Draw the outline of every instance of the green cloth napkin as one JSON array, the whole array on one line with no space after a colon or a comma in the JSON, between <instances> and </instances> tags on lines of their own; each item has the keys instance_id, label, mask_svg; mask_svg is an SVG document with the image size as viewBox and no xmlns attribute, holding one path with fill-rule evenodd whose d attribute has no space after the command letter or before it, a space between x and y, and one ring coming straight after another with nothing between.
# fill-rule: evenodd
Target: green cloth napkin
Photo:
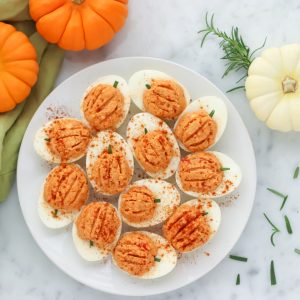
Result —
<instances>
[{"instance_id":1,"label":"green cloth napkin","mask_svg":"<svg viewBox=\"0 0 300 300\"><path fill-rule=\"evenodd\" d=\"M0 202L5 200L15 179L16 168L19 149L23 136L30 121L37 108L53 88L63 60L64 51L54 45L47 43L35 30L34 22L30 20L28 9L28 0L0 0L0 21L4 21L12 24L19 30L25 33L30 39L37 51L40 68L38 81L33 88L29 97L12 111L5 113L0 113Z\"/></svg>"}]
</instances>

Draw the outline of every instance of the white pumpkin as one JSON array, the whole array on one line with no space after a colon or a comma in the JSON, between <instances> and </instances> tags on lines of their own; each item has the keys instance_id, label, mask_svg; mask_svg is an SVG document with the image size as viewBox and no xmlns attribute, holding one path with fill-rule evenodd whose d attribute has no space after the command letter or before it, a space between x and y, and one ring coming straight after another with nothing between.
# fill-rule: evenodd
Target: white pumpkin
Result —
<instances>
[{"instance_id":1,"label":"white pumpkin","mask_svg":"<svg viewBox=\"0 0 300 300\"><path fill-rule=\"evenodd\" d=\"M300 131L300 44L291 44L278 48L270 48L263 51L260 57L256 58L251 64L248 71L248 77L245 85L247 98L250 100L250 104L258 119L264 122L272 129L285 132L290 131Z\"/></svg>"}]
</instances>

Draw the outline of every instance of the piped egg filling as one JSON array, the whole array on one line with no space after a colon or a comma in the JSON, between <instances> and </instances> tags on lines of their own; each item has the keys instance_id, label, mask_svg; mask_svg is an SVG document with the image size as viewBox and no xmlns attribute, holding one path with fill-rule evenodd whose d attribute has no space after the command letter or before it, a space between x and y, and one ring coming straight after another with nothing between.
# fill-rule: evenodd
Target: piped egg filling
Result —
<instances>
[{"instance_id":1,"label":"piped egg filling","mask_svg":"<svg viewBox=\"0 0 300 300\"><path fill-rule=\"evenodd\" d=\"M180 115L185 108L187 103L185 97L184 92L181 86L174 81L170 80L163 80L153 79L151 85L147 85L147 89L144 91L143 98L143 103L146 111L160 118L165 119L174 119Z\"/></svg>"},{"instance_id":2,"label":"piped egg filling","mask_svg":"<svg viewBox=\"0 0 300 300\"><path fill-rule=\"evenodd\" d=\"M85 154L88 145L91 139L91 134L89 129L82 124L79 120L73 119L57 119L52 122L49 127L44 128L47 135L46 144L50 152L54 155L60 157L62 162L66 162L75 158L77 158Z\"/></svg>"},{"instance_id":3,"label":"piped egg filling","mask_svg":"<svg viewBox=\"0 0 300 300\"><path fill-rule=\"evenodd\" d=\"M132 177L132 169L122 151L120 151L112 146L111 148L104 150L99 156L96 161L91 168L91 179L95 182L95 186L96 190L103 193L113 195L122 192L128 185Z\"/></svg>"},{"instance_id":4,"label":"piped egg filling","mask_svg":"<svg viewBox=\"0 0 300 300\"><path fill-rule=\"evenodd\" d=\"M174 248L180 252L188 252L200 247L206 243L207 243L210 238L211 234L211 230L209 222L207 221L206 212L202 208L201 204L194 206L187 205L183 204L175 210L175 211L171 216L166 222L163 227L163 232L164 236L171 244Z\"/></svg>"},{"instance_id":5,"label":"piped egg filling","mask_svg":"<svg viewBox=\"0 0 300 300\"><path fill-rule=\"evenodd\" d=\"M176 137L183 145L186 149L192 152L202 151L208 148L214 144L217 132L217 124L209 114L205 110L201 109L200 111L196 112L189 112L183 115L180 119L176 125L174 132Z\"/></svg>"},{"instance_id":6,"label":"piped egg filling","mask_svg":"<svg viewBox=\"0 0 300 300\"><path fill-rule=\"evenodd\" d=\"M153 218L156 206L155 198L151 190L145 186L132 186L129 190L122 195L122 200L120 205L120 209L122 216L126 218L130 222L135 223L139 223L145 221L151 220Z\"/></svg>"},{"instance_id":7,"label":"piped egg filling","mask_svg":"<svg viewBox=\"0 0 300 300\"><path fill-rule=\"evenodd\" d=\"M173 146L169 140L165 131L161 130L154 130L143 135L138 138L135 143L134 148L135 154L139 162L147 172L155 173L164 170L168 167L174 153Z\"/></svg>"},{"instance_id":8,"label":"piped egg filling","mask_svg":"<svg viewBox=\"0 0 300 300\"><path fill-rule=\"evenodd\" d=\"M122 120L124 112L124 97L120 91L120 90L111 85L107 84L99 84L92 88L86 95L83 101L82 105L83 113L85 118L93 129L97 131L108 129L112 129L116 127L118 123Z\"/></svg>"},{"instance_id":9,"label":"piped egg filling","mask_svg":"<svg viewBox=\"0 0 300 300\"><path fill-rule=\"evenodd\" d=\"M114 259L117 265L124 271L134 276L141 276L150 271L150 269L154 266L155 262L155 257L157 254L158 249L154 241L148 236L140 232L132 232L124 234L118 242L113 252Z\"/></svg>"},{"instance_id":10,"label":"piped egg filling","mask_svg":"<svg viewBox=\"0 0 300 300\"><path fill-rule=\"evenodd\" d=\"M214 154L206 152L197 152L189 155L181 159L179 166L178 175L179 175L182 187L186 191L190 191L200 193L207 193L215 191L217 187L221 184L224 176L220 162Z\"/></svg>"},{"instance_id":11,"label":"piped egg filling","mask_svg":"<svg viewBox=\"0 0 300 300\"><path fill-rule=\"evenodd\" d=\"M118 215L115 208L110 204L106 202L93 202L88 205L84 207L76 221L77 233L79 237L83 240L88 240L94 243L98 248L102 249L109 250L116 239L120 229L121 223Z\"/></svg>"},{"instance_id":12,"label":"piped egg filling","mask_svg":"<svg viewBox=\"0 0 300 300\"><path fill-rule=\"evenodd\" d=\"M88 183L86 177L84 173L80 168L73 164L63 164L53 169L50 173L46 179L44 186L44 200L53 208L67 213L75 211L79 211L88 199L89 193Z\"/></svg>"}]
</instances>

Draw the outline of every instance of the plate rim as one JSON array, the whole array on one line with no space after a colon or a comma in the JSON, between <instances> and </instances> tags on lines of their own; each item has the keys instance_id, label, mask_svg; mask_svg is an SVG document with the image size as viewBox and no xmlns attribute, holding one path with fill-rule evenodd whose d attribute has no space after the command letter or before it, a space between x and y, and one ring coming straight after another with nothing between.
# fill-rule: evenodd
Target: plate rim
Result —
<instances>
[{"instance_id":1,"label":"plate rim","mask_svg":"<svg viewBox=\"0 0 300 300\"><path fill-rule=\"evenodd\" d=\"M96 290L112 295L138 297L139 296L150 296L159 295L174 291L186 286L207 275L226 258L227 254L229 253L239 240L245 229L249 221L250 216L253 210L253 205L254 205L257 186L257 171L255 151L254 150L252 141L248 130L238 111L226 95L212 82L200 73L176 62L161 58L145 56L128 56L124 57L120 57L101 61L81 69L64 80L50 92L39 106L32 117L25 131L19 151L18 157L16 181L17 187L18 199L23 217L27 227L34 240L45 255L60 270L76 281ZM158 291L143 293L130 293L118 292L118 290L110 290L84 282L75 277L72 273L58 265L48 254L37 237L36 237L28 223L28 221L23 212L23 206L20 200L20 190L19 192L20 180L19 165L21 164L19 156L24 146L25 137L35 115L39 109L41 104L45 102L59 86L70 80L70 81L80 73L86 71L104 63L108 63L114 61L123 61L126 60L150 60L167 64L174 65L178 68L183 69L202 79L203 80L213 86L215 90L222 94L231 105L234 112L240 121L246 133L251 146L249 150L251 153L251 159L253 162L253 173L255 177L253 191L251 206L248 211L240 233L236 238L228 252L223 254L221 259L214 263L209 271L186 282L182 284L177 284L175 288L168 288L160 292Z\"/></svg>"}]
</instances>

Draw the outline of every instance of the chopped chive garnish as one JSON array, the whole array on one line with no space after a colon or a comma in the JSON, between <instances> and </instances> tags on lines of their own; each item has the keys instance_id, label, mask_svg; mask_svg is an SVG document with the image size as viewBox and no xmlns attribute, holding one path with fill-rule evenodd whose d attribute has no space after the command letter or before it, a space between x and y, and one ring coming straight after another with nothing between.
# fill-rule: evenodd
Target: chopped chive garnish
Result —
<instances>
[{"instance_id":1,"label":"chopped chive garnish","mask_svg":"<svg viewBox=\"0 0 300 300\"><path fill-rule=\"evenodd\" d=\"M203 212L202 215L203 216L207 215L209 213L207 212Z\"/></svg>"},{"instance_id":2,"label":"chopped chive garnish","mask_svg":"<svg viewBox=\"0 0 300 300\"><path fill-rule=\"evenodd\" d=\"M275 234L280 232L280 231L271 221L267 216L265 213L263 214L268 222L272 227L272 228L273 234L272 232L270 239L271 243L275 248L275 244L273 239Z\"/></svg>"},{"instance_id":3,"label":"chopped chive garnish","mask_svg":"<svg viewBox=\"0 0 300 300\"><path fill-rule=\"evenodd\" d=\"M272 259L270 267L270 275L271 285L276 285L277 281L276 283L276 277L274 267L274 263Z\"/></svg>"},{"instance_id":4,"label":"chopped chive garnish","mask_svg":"<svg viewBox=\"0 0 300 300\"><path fill-rule=\"evenodd\" d=\"M159 262L161 261L161 259L157 257L154 257L154 261Z\"/></svg>"},{"instance_id":5,"label":"chopped chive garnish","mask_svg":"<svg viewBox=\"0 0 300 300\"><path fill-rule=\"evenodd\" d=\"M295 248L294 251L295 253L300 255L300 249Z\"/></svg>"},{"instance_id":6,"label":"chopped chive garnish","mask_svg":"<svg viewBox=\"0 0 300 300\"><path fill-rule=\"evenodd\" d=\"M243 262L247 262L248 260L248 258L234 255L229 255L229 259L230 257L231 259Z\"/></svg>"},{"instance_id":7,"label":"chopped chive garnish","mask_svg":"<svg viewBox=\"0 0 300 300\"><path fill-rule=\"evenodd\" d=\"M146 88L149 89L151 88L151 85L147 84L145 84Z\"/></svg>"},{"instance_id":8,"label":"chopped chive garnish","mask_svg":"<svg viewBox=\"0 0 300 300\"><path fill-rule=\"evenodd\" d=\"M94 243L94 242L90 240L89 243L90 248L93 247Z\"/></svg>"},{"instance_id":9,"label":"chopped chive garnish","mask_svg":"<svg viewBox=\"0 0 300 300\"><path fill-rule=\"evenodd\" d=\"M290 234L292 234L293 233L289 219L287 216L287 215L284 216L287 232Z\"/></svg>"},{"instance_id":10,"label":"chopped chive garnish","mask_svg":"<svg viewBox=\"0 0 300 300\"><path fill-rule=\"evenodd\" d=\"M221 170L222 171L226 171L231 169L228 167L221 167L220 171Z\"/></svg>"},{"instance_id":11,"label":"chopped chive garnish","mask_svg":"<svg viewBox=\"0 0 300 300\"><path fill-rule=\"evenodd\" d=\"M119 82L117 81L115 81L113 85L114 88L117 88Z\"/></svg>"},{"instance_id":12,"label":"chopped chive garnish","mask_svg":"<svg viewBox=\"0 0 300 300\"><path fill-rule=\"evenodd\" d=\"M154 198L154 203L160 203L161 201L161 199L157 198L155 200Z\"/></svg>"},{"instance_id":13,"label":"chopped chive garnish","mask_svg":"<svg viewBox=\"0 0 300 300\"><path fill-rule=\"evenodd\" d=\"M298 178L299 174L299 167L298 165L294 172L293 178L296 179Z\"/></svg>"},{"instance_id":14,"label":"chopped chive garnish","mask_svg":"<svg viewBox=\"0 0 300 300\"><path fill-rule=\"evenodd\" d=\"M45 138L44 140L48 142L50 142L50 138Z\"/></svg>"},{"instance_id":15,"label":"chopped chive garnish","mask_svg":"<svg viewBox=\"0 0 300 300\"><path fill-rule=\"evenodd\" d=\"M111 154L112 154L112 146L110 144L108 147L108 153Z\"/></svg>"},{"instance_id":16,"label":"chopped chive garnish","mask_svg":"<svg viewBox=\"0 0 300 300\"><path fill-rule=\"evenodd\" d=\"M288 195L286 195L283 200L282 204L280 208L280 212L282 210L288 198Z\"/></svg>"},{"instance_id":17,"label":"chopped chive garnish","mask_svg":"<svg viewBox=\"0 0 300 300\"><path fill-rule=\"evenodd\" d=\"M271 188L267 188L267 190L278 196L282 198L285 198L287 196Z\"/></svg>"},{"instance_id":18,"label":"chopped chive garnish","mask_svg":"<svg viewBox=\"0 0 300 300\"><path fill-rule=\"evenodd\" d=\"M57 217L58 213L58 209L55 209L53 212L53 216L56 217Z\"/></svg>"},{"instance_id":19,"label":"chopped chive garnish","mask_svg":"<svg viewBox=\"0 0 300 300\"><path fill-rule=\"evenodd\" d=\"M210 117L212 118L214 116L215 112L214 108L209 114Z\"/></svg>"},{"instance_id":20,"label":"chopped chive garnish","mask_svg":"<svg viewBox=\"0 0 300 300\"><path fill-rule=\"evenodd\" d=\"M147 128L144 128L144 133L147 134L148 132Z\"/></svg>"},{"instance_id":21,"label":"chopped chive garnish","mask_svg":"<svg viewBox=\"0 0 300 300\"><path fill-rule=\"evenodd\" d=\"M238 274L236 280L236 285L240 285L240 274Z\"/></svg>"},{"instance_id":22,"label":"chopped chive garnish","mask_svg":"<svg viewBox=\"0 0 300 300\"><path fill-rule=\"evenodd\" d=\"M267 190L280 197L284 199L283 200L282 204L280 208L280 210L282 210L288 198L288 195L285 195L280 192L277 191L271 188L267 188Z\"/></svg>"}]
</instances>

